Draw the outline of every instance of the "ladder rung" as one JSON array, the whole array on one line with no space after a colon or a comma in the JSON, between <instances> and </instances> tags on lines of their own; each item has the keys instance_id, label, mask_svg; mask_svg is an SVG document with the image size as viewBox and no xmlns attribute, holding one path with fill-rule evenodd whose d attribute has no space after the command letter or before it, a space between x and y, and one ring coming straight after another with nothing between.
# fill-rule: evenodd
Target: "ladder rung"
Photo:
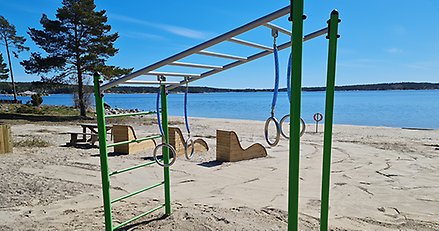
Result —
<instances>
[{"instance_id":1,"label":"ladder rung","mask_svg":"<svg viewBox=\"0 0 439 231\"><path fill-rule=\"evenodd\" d=\"M105 118L110 118L125 117L132 116L145 115L154 114L157 112L153 111L147 111L145 112L141 112L129 113L119 114L105 115Z\"/></svg>"},{"instance_id":2,"label":"ladder rung","mask_svg":"<svg viewBox=\"0 0 439 231\"><path fill-rule=\"evenodd\" d=\"M114 143L107 145L107 148L121 145L137 142L141 142L146 140L157 139L155 138L160 138L163 136L159 135L154 135L152 136L147 137L143 138L142 138L126 141L125 141Z\"/></svg>"},{"instance_id":3,"label":"ladder rung","mask_svg":"<svg viewBox=\"0 0 439 231\"><path fill-rule=\"evenodd\" d=\"M248 46L265 50L271 51L274 50L270 47L263 45L262 45L255 43L243 40L232 37L233 38L227 39L230 41L239 44Z\"/></svg>"},{"instance_id":4,"label":"ladder rung","mask_svg":"<svg viewBox=\"0 0 439 231\"><path fill-rule=\"evenodd\" d=\"M111 201L111 203L114 203L119 201L130 197L138 194L143 192L157 187L164 184L164 180L163 182L158 183L142 189L136 191L128 194L124 196L117 198Z\"/></svg>"},{"instance_id":5,"label":"ladder rung","mask_svg":"<svg viewBox=\"0 0 439 231\"><path fill-rule=\"evenodd\" d=\"M324 27L326 28L323 28L319 30L306 35L305 37L304 35L303 41L307 41L320 36L328 33L328 27Z\"/></svg>"},{"instance_id":6,"label":"ladder rung","mask_svg":"<svg viewBox=\"0 0 439 231\"><path fill-rule=\"evenodd\" d=\"M164 207L166 205L164 204L161 205L148 211L143 213L128 220L119 224L112 229L115 230L116 230L127 224L136 220L147 215L160 209Z\"/></svg>"},{"instance_id":7,"label":"ladder rung","mask_svg":"<svg viewBox=\"0 0 439 231\"><path fill-rule=\"evenodd\" d=\"M283 33L290 36L292 35L292 32L286 29L271 23L266 23L268 24L263 25L271 29L275 29L282 33Z\"/></svg>"},{"instance_id":8,"label":"ladder rung","mask_svg":"<svg viewBox=\"0 0 439 231\"><path fill-rule=\"evenodd\" d=\"M222 66L209 65L201 64L190 63L180 62L174 62L169 64L170 65L176 66L191 67L197 68L214 69L222 69Z\"/></svg>"},{"instance_id":9,"label":"ladder rung","mask_svg":"<svg viewBox=\"0 0 439 231\"><path fill-rule=\"evenodd\" d=\"M197 52L198 54L210 56L222 58L225 58L237 60L247 60L247 58L245 57L243 57L231 55L219 53L209 52L211 51L206 51L202 50L202 51Z\"/></svg>"},{"instance_id":10,"label":"ladder rung","mask_svg":"<svg viewBox=\"0 0 439 231\"><path fill-rule=\"evenodd\" d=\"M158 85L162 84L161 85L171 84L180 83L178 82L171 82L161 81L163 82L159 81L139 81L135 80L137 81L128 81L121 84L131 84L148 85Z\"/></svg>"},{"instance_id":11,"label":"ladder rung","mask_svg":"<svg viewBox=\"0 0 439 231\"><path fill-rule=\"evenodd\" d=\"M146 75L165 76L169 76L186 77L198 77L201 75L199 74L182 73L165 72L155 72L151 71L151 72L146 73Z\"/></svg>"},{"instance_id":12,"label":"ladder rung","mask_svg":"<svg viewBox=\"0 0 439 231\"><path fill-rule=\"evenodd\" d=\"M109 174L109 176L117 175L118 174L133 170L139 168L151 165L156 163L155 161L151 161L151 162L144 163L134 166L119 170L114 171Z\"/></svg>"}]
</instances>

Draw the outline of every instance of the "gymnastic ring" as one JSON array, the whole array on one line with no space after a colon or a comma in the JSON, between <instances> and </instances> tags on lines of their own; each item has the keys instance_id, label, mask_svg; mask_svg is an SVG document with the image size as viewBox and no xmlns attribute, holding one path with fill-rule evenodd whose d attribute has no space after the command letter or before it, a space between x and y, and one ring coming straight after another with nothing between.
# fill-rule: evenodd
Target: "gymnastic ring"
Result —
<instances>
[{"instance_id":1,"label":"gymnastic ring","mask_svg":"<svg viewBox=\"0 0 439 231\"><path fill-rule=\"evenodd\" d=\"M273 147L277 145L280 139L280 126L278 121L275 117L271 116L266 120L265 125L264 131L265 139L269 145ZM269 125L271 122L272 121L273 121L276 127L276 137L274 141L275 142L272 142L270 141L268 136L270 135L268 133Z\"/></svg>"},{"instance_id":2,"label":"gymnastic ring","mask_svg":"<svg viewBox=\"0 0 439 231\"><path fill-rule=\"evenodd\" d=\"M194 144L194 142L192 138L190 137L188 137L185 142L184 144L184 148L185 156L187 160L191 160L194 154L195 149ZM190 145L191 146L191 150L189 153L188 151Z\"/></svg>"},{"instance_id":3,"label":"gymnastic ring","mask_svg":"<svg viewBox=\"0 0 439 231\"><path fill-rule=\"evenodd\" d=\"M281 134L284 138L289 139L289 137L285 132L284 134L283 127L283 123L291 116L288 114L286 115L282 118L280 122L280 126ZM306 129L306 125L303 119L301 118L300 117L301 125L300 138L304 134Z\"/></svg>"},{"instance_id":4,"label":"gymnastic ring","mask_svg":"<svg viewBox=\"0 0 439 231\"><path fill-rule=\"evenodd\" d=\"M170 144L164 143L162 143L158 145L154 148L153 155L154 161L159 165L163 167L168 167L172 166L175 162L177 158L176 151L174 147L173 148ZM172 161L168 164L165 164L159 161L157 157L157 152L160 147L167 147L171 152L173 155Z\"/></svg>"}]
</instances>

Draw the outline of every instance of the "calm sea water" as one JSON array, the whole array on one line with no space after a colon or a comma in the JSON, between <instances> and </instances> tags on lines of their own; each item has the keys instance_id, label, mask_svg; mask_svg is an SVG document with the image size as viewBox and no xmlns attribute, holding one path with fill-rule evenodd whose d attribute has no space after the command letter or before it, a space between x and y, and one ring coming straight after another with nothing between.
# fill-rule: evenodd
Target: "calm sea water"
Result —
<instances>
[{"instance_id":1,"label":"calm sea water","mask_svg":"<svg viewBox=\"0 0 439 231\"><path fill-rule=\"evenodd\" d=\"M336 92L335 97L334 122L338 124L364 125L398 127L439 128L439 90L420 90L416 91L358 91ZM261 120L265 120L270 114L272 92L249 92L247 93L221 93L189 94L188 110L189 116L198 117ZM136 108L142 110L155 110L155 104L156 94L106 94L105 101L113 107L128 109ZM313 114L317 112L324 113L325 92L304 92L302 96L302 118L308 123L313 123ZM170 94L169 99L169 115L183 116L183 94ZM72 95L66 94L57 94L44 97L44 104L51 105L72 105ZM289 111L289 104L285 91L279 94L276 110L276 115L279 119ZM30 100L30 97L18 97L24 101Z\"/></svg>"}]
</instances>

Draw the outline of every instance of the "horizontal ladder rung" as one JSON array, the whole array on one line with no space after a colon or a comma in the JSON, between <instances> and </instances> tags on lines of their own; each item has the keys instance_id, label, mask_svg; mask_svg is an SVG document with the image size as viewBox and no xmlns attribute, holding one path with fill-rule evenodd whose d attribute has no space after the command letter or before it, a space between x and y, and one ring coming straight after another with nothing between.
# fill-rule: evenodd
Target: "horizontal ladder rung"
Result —
<instances>
[{"instance_id":1,"label":"horizontal ladder rung","mask_svg":"<svg viewBox=\"0 0 439 231\"><path fill-rule=\"evenodd\" d=\"M222 69L222 66L209 65L201 64L190 63L180 62L174 62L169 64L170 65L177 66L190 67L196 68L213 69Z\"/></svg>"},{"instance_id":2,"label":"horizontal ladder rung","mask_svg":"<svg viewBox=\"0 0 439 231\"><path fill-rule=\"evenodd\" d=\"M306 37L305 35L303 41L307 41L318 37L328 33L328 29L327 27L319 30L306 35Z\"/></svg>"},{"instance_id":3,"label":"horizontal ladder rung","mask_svg":"<svg viewBox=\"0 0 439 231\"><path fill-rule=\"evenodd\" d=\"M273 53L273 51L269 51L265 50L260 52L253 55L251 55L245 60L238 60L223 66L223 69L219 70L211 70L201 74L201 77L195 77L188 80L188 82L193 82L193 81L207 77L225 70L227 70L240 65L247 62L252 61L265 56ZM318 37L327 34L328 30L327 26L324 28L319 30L311 33L304 36L303 41L307 41ZM278 51L283 50L291 47L291 41L278 45ZM176 88L186 83L186 81L181 81L180 84L172 85L167 87L167 90L171 90Z\"/></svg>"},{"instance_id":4,"label":"horizontal ladder rung","mask_svg":"<svg viewBox=\"0 0 439 231\"><path fill-rule=\"evenodd\" d=\"M155 161L151 161L151 162L144 163L134 166L119 170L114 171L109 174L109 176L117 175L118 174L133 170L139 168L151 165L156 163Z\"/></svg>"},{"instance_id":5,"label":"horizontal ladder rung","mask_svg":"<svg viewBox=\"0 0 439 231\"><path fill-rule=\"evenodd\" d=\"M111 201L111 203L114 203L119 201L130 197L141 193L151 189L155 188L164 184L164 180L163 182L158 183L142 189L136 191L128 194L124 196L117 198Z\"/></svg>"},{"instance_id":6,"label":"horizontal ladder rung","mask_svg":"<svg viewBox=\"0 0 439 231\"><path fill-rule=\"evenodd\" d=\"M263 45L262 45L255 43L243 40L232 37L233 38L227 39L231 42L232 42L243 45L252 47L257 48L264 50L272 51L273 49L270 47Z\"/></svg>"},{"instance_id":7,"label":"horizontal ladder rung","mask_svg":"<svg viewBox=\"0 0 439 231\"><path fill-rule=\"evenodd\" d=\"M119 114L105 115L105 118L112 118L125 117L132 116L145 115L154 114L157 112L153 111L147 111L145 112L141 112L129 113Z\"/></svg>"},{"instance_id":8,"label":"horizontal ladder rung","mask_svg":"<svg viewBox=\"0 0 439 231\"><path fill-rule=\"evenodd\" d=\"M164 207L166 205L164 204L161 205L148 211L143 213L128 220L119 224L112 229L115 230L116 230L122 227L123 226L127 225L127 224L143 217Z\"/></svg>"},{"instance_id":9,"label":"horizontal ladder rung","mask_svg":"<svg viewBox=\"0 0 439 231\"><path fill-rule=\"evenodd\" d=\"M247 60L247 58L245 57L236 56L232 55L225 54L212 52L208 51L206 51L202 50L204 51L199 51L198 54L210 56L222 58L225 58L237 60Z\"/></svg>"},{"instance_id":10,"label":"horizontal ladder rung","mask_svg":"<svg viewBox=\"0 0 439 231\"><path fill-rule=\"evenodd\" d=\"M271 23L266 23L268 24L263 25L271 29L273 29L277 30L282 33L290 36L292 35L292 32L286 29L279 26L275 25Z\"/></svg>"},{"instance_id":11,"label":"horizontal ladder rung","mask_svg":"<svg viewBox=\"0 0 439 231\"><path fill-rule=\"evenodd\" d=\"M109 147L113 147L117 146L131 143L140 142L147 140L156 139L156 138L160 138L163 136L159 135L154 135L152 136L147 137L143 138L142 138L126 141L119 142L110 144L107 145L108 149Z\"/></svg>"},{"instance_id":12,"label":"horizontal ladder rung","mask_svg":"<svg viewBox=\"0 0 439 231\"><path fill-rule=\"evenodd\" d=\"M169 76L186 77L198 77L201 75L199 74L182 73L165 72L154 72L152 71L145 74L146 75L163 76Z\"/></svg>"},{"instance_id":13,"label":"horizontal ladder rung","mask_svg":"<svg viewBox=\"0 0 439 231\"><path fill-rule=\"evenodd\" d=\"M121 84L131 84L148 85L162 85L171 84L180 83L178 82L171 82L161 81L163 82L157 81L128 81L126 82Z\"/></svg>"}]
</instances>

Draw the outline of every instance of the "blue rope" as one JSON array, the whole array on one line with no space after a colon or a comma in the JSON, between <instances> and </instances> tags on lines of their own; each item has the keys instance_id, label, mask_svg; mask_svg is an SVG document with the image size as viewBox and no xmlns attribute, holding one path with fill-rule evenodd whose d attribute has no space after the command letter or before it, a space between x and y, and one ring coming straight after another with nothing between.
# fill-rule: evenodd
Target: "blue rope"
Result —
<instances>
[{"instance_id":1,"label":"blue rope","mask_svg":"<svg viewBox=\"0 0 439 231\"><path fill-rule=\"evenodd\" d=\"M188 134L190 134L190 129L188 120L187 109L187 102L188 90L188 86L186 83L186 88L184 96L184 110L185 124Z\"/></svg>"},{"instance_id":2,"label":"blue rope","mask_svg":"<svg viewBox=\"0 0 439 231\"><path fill-rule=\"evenodd\" d=\"M291 52L288 60L287 73L287 93L289 102L291 103L291 76L290 78L291 72L292 59L292 55Z\"/></svg>"},{"instance_id":3,"label":"blue rope","mask_svg":"<svg viewBox=\"0 0 439 231\"><path fill-rule=\"evenodd\" d=\"M275 83L273 91L272 109L272 115L274 115L274 110L276 105L278 93L279 87L279 67L278 52L276 44L273 45L273 50L275 66Z\"/></svg>"},{"instance_id":4,"label":"blue rope","mask_svg":"<svg viewBox=\"0 0 439 231\"><path fill-rule=\"evenodd\" d=\"M162 126L160 116L160 100L161 94L161 90L159 87L159 90L157 94L156 105L156 111L158 124L161 135L164 136L164 132Z\"/></svg>"}]
</instances>

